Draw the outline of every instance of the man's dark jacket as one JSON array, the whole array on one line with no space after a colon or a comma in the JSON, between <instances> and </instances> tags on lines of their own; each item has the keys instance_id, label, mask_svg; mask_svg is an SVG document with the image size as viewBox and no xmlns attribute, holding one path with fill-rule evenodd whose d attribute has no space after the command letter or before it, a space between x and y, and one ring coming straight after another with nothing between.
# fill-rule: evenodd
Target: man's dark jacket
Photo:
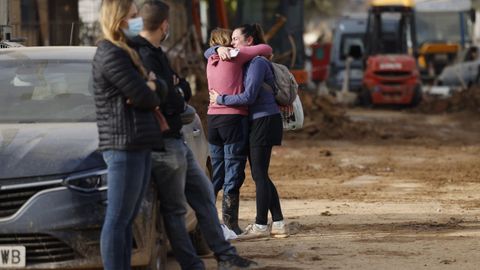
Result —
<instances>
[{"instance_id":1,"label":"man's dark jacket","mask_svg":"<svg viewBox=\"0 0 480 270\"><path fill-rule=\"evenodd\" d=\"M159 96L146 85L145 80L136 69L127 52L108 41L104 40L98 43L98 47L92 63L93 82L99 138L99 150L124 150L163 149L163 142L158 123L155 118L153 112L154 108L162 103ZM127 105L127 99L131 100L132 105ZM157 82L157 90L160 86Z\"/></svg>"},{"instance_id":2,"label":"man's dark jacket","mask_svg":"<svg viewBox=\"0 0 480 270\"><path fill-rule=\"evenodd\" d=\"M173 76L178 76L172 69L166 54L165 54L161 48L156 48L147 40L140 36L136 36L133 40L134 45L138 52L146 68L156 74L157 78L162 80L168 85L168 92L166 98L163 100L161 105L162 111L171 129L163 134L163 138L180 138L182 125L181 114L185 109L185 101L189 100L191 96L191 90L189 84L184 79L180 79L180 83L174 87Z\"/></svg>"}]
</instances>

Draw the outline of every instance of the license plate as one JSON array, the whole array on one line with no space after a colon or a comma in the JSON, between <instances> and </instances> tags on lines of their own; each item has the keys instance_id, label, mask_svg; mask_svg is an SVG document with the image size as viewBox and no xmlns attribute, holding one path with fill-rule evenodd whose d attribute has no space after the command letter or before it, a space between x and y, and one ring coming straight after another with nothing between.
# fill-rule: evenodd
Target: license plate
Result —
<instances>
[{"instance_id":1,"label":"license plate","mask_svg":"<svg viewBox=\"0 0 480 270\"><path fill-rule=\"evenodd\" d=\"M25 246L0 246L0 268L22 268L26 266L26 250Z\"/></svg>"}]
</instances>

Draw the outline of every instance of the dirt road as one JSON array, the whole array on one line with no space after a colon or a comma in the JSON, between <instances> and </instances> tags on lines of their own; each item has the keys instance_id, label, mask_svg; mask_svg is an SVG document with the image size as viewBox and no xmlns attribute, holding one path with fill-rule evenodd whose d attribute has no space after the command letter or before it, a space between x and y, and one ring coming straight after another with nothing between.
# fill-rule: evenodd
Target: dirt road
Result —
<instances>
[{"instance_id":1,"label":"dirt road","mask_svg":"<svg viewBox=\"0 0 480 270\"><path fill-rule=\"evenodd\" d=\"M428 115L386 110L356 110L348 111L348 115L355 125L367 126L376 134L349 134L346 139L314 139L300 134L291 136L284 142L284 146L274 149L271 167L271 176L281 196L284 214L289 224L291 236L285 239L262 239L234 243L241 254L260 262L264 269L280 270L295 269L479 269L480 259L480 141L480 123L478 115L466 114ZM254 185L249 176L242 190L242 200L240 212L241 224L245 226L255 218ZM216 269L214 260L208 256L205 260L209 269Z\"/></svg>"}]
</instances>

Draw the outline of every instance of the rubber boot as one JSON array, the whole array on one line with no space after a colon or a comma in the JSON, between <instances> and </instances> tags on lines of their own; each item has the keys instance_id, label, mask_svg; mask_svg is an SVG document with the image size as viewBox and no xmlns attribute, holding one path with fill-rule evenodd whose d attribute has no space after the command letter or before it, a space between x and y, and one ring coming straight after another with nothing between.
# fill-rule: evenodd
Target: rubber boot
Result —
<instances>
[{"instance_id":1,"label":"rubber boot","mask_svg":"<svg viewBox=\"0 0 480 270\"><path fill-rule=\"evenodd\" d=\"M222 207L222 217L225 225L232 230L239 236L242 232L238 224L239 199L239 194L224 194L223 196Z\"/></svg>"}]
</instances>

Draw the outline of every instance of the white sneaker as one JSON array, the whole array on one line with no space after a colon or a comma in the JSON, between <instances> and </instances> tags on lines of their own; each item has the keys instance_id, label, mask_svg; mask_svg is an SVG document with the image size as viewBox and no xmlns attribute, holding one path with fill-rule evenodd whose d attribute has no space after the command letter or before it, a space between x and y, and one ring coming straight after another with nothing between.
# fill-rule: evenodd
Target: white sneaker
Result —
<instances>
[{"instance_id":1,"label":"white sneaker","mask_svg":"<svg viewBox=\"0 0 480 270\"><path fill-rule=\"evenodd\" d=\"M285 238L289 236L288 229L288 228L284 221L283 220L281 221L277 221L272 223L271 227L271 231L270 233L273 237L278 238Z\"/></svg>"},{"instance_id":2,"label":"white sneaker","mask_svg":"<svg viewBox=\"0 0 480 270\"><path fill-rule=\"evenodd\" d=\"M249 224L245 229L243 233L239 235L238 236L237 240L245 240L257 238L268 237L270 236L270 231L268 230L268 226L267 226L263 229L262 229L255 224Z\"/></svg>"}]
</instances>

